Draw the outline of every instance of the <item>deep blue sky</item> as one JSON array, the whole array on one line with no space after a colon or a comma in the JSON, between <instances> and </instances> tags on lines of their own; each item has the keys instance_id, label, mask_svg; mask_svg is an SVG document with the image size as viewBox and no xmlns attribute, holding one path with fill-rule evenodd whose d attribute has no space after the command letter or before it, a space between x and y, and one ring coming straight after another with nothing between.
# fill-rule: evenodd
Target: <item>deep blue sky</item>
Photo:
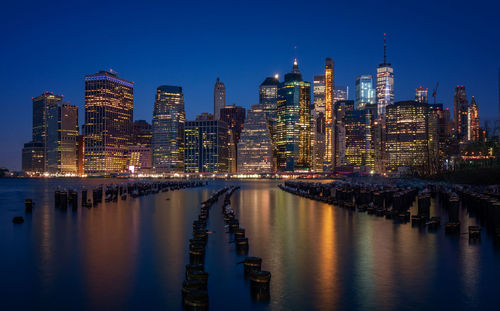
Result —
<instances>
[{"instance_id":1,"label":"deep blue sky","mask_svg":"<svg viewBox=\"0 0 500 311\"><path fill-rule=\"evenodd\" d=\"M467 96L475 95L480 108L481 118L498 118L498 68L500 64L500 32L499 5L493 1L381 1L257 1L193 1L160 2L136 1L102 1L23 1L3 3L0 16L2 44L0 48L1 76L0 165L12 169L20 169L22 144L31 139L32 98L46 90L65 95L65 100L80 106L80 124L83 120L84 75L111 68L124 78L135 82L134 118L151 121L155 88L161 84L181 85L184 91L186 112L189 120L202 111L213 111L213 85L217 76L226 84L227 104L235 103L247 108L258 102L258 87L265 77L278 73L282 76L291 69L293 57L297 55L304 78L311 82L313 75L322 73L325 56L335 59L336 84L349 86L352 99L355 77L361 74L373 74L383 55L383 32L388 33L388 59L395 68L395 100L412 99L416 86L423 85L431 90L439 80L438 101L451 108L454 88L458 84L467 86Z\"/></svg>"}]
</instances>

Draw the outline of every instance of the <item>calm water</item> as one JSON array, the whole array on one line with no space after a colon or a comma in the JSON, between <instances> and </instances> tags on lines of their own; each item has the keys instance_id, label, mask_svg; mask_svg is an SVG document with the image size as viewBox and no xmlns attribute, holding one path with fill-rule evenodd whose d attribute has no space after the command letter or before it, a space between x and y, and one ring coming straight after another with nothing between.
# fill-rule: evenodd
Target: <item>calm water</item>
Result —
<instances>
[{"instance_id":1,"label":"calm water","mask_svg":"<svg viewBox=\"0 0 500 311\"><path fill-rule=\"evenodd\" d=\"M241 260L224 232L220 204L213 208L209 220L209 229L215 231L209 238L205 268L210 274L208 286L211 310L247 310L254 309L299 310L311 309L386 310L456 309L461 310L497 310L500 278L500 254L484 231L481 243L470 244L466 235L459 237L444 236L444 227L436 233L431 233L370 215L353 212L292 195L279 190L275 181L211 182L207 187L170 192L114 203L103 203L96 208L61 211L53 208L53 190L64 182L80 187L84 182L77 180L5 180L0 180L0 310L177 310L181 309L180 289L184 276L184 267L188 260L188 240L191 236L191 224L198 214L199 203L224 185L240 185L241 189L233 194L232 203L250 242L250 255L263 257L263 269L272 271L271 296L269 303L252 301L248 284L243 277L242 267L234 264ZM25 197L32 197L37 205L22 225L12 225L12 216L23 215ZM84 180L88 184L112 183L108 180ZM464 227L476 221L463 215ZM439 215L441 211L433 208L430 214Z\"/></svg>"}]
</instances>

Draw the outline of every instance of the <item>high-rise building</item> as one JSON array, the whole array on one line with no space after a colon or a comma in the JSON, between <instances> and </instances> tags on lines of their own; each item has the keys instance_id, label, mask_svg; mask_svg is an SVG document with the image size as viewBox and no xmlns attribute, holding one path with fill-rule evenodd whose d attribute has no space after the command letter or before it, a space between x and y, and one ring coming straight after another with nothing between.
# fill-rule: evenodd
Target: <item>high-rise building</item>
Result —
<instances>
[{"instance_id":1,"label":"high-rise building","mask_svg":"<svg viewBox=\"0 0 500 311\"><path fill-rule=\"evenodd\" d=\"M220 116L220 109L225 107L226 106L226 102L225 97L226 99L226 93L225 86L223 82L221 82L219 77L218 76L214 87L214 116L216 120L218 120Z\"/></svg>"},{"instance_id":2,"label":"high-rise building","mask_svg":"<svg viewBox=\"0 0 500 311\"><path fill-rule=\"evenodd\" d=\"M458 86L455 88L454 101L454 115L455 137L460 141L464 141L467 137L467 123L468 117L467 119L468 109L468 101L466 95L466 90L464 86Z\"/></svg>"},{"instance_id":3,"label":"high-rise building","mask_svg":"<svg viewBox=\"0 0 500 311\"><path fill-rule=\"evenodd\" d=\"M428 102L428 89L421 86L416 89L415 100L416 102L427 104Z\"/></svg>"},{"instance_id":4,"label":"high-rise building","mask_svg":"<svg viewBox=\"0 0 500 311\"><path fill-rule=\"evenodd\" d=\"M340 100L334 103L334 111L333 115L334 121L334 141L333 145L334 149L333 154L333 168L336 169L346 164L346 150L347 144L346 139L346 135L345 116L347 112L354 110L354 101L350 100Z\"/></svg>"},{"instance_id":5,"label":"high-rise building","mask_svg":"<svg viewBox=\"0 0 500 311\"><path fill-rule=\"evenodd\" d=\"M386 45L386 36L384 33L384 61L378 66L377 71L376 95L378 115L382 117L385 113L386 106L392 104L394 101L394 72L393 68L390 63L387 62Z\"/></svg>"},{"instance_id":6,"label":"high-rise building","mask_svg":"<svg viewBox=\"0 0 500 311\"><path fill-rule=\"evenodd\" d=\"M45 170L45 155L44 157L45 149L43 143L30 141L30 142L24 144L24 148L22 150L22 169L24 172L35 173L43 173Z\"/></svg>"},{"instance_id":7,"label":"high-rise building","mask_svg":"<svg viewBox=\"0 0 500 311\"><path fill-rule=\"evenodd\" d=\"M468 112L467 117L468 117L467 124L467 140L472 141L478 141L479 139L480 132L479 125L480 125L479 114L478 106L477 104L474 96L472 96L472 99L470 104L468 108Z\"/></svg>"},{"instance_id":8,"label":"high-rise building","mask_svg":"<svg viewBox=\"0 0 500 311\"><path fill-rule=\"evenodd\" d=\"M372 141L372 131L371 127L372 123L372 113L368 110L356 110L347 110L344 117L345 137L345 157L346 165L352 166L357 171L373 171L375 167L374 152Z\"/></svg>"},{"instance_id":9,"label":"high-rise building","mask_svg":"<svg viewBox=\"0 0 500 311\"><path fill-rule=\"evenodd\" d=\"M313 97L314 109L319 113L325 113L325 75L315 75L313 81Z\"/></svg>"},{"instance_id":10,"label":"high-rise building","mask_svg":"<svg viewBox=\"0 0 500 311\"><path fill-rule=\"evenodd\" d=\"M364 109L366 105L373 104L375 103L375 91L373 88L373 79L371 75L362 75L357 77L355 85L356 89L355 108L359 110Z\"/></svg>"},{"instance_id":11,"label":"high-rise building","mask_svg":"<svg viewBox=\"0 0 500 311\"><path fill-rule=\"evenodd\" d=\"M184 129L185 119L184 102L182 88L178 86L169 86L165 85L157 88L156 97L153 115L152 134L152 157L153 167L156 172L168 173L177 172L182 172L184 164Z\"/></svg>"},{"instance_id":12,"label":"high-rise building","mask_svg":"<svg viewBox=\"0 0 500 311\"><path fill-rule=\"evenodd\" d=\"M233 173L237 172L237 149L240 136L243 126L245 122L245 117L246 109L240 106L233 105L231 106L226 106L220 110L220 120L225 122L228 127L228 158L229 172Z\"/></svg>"},{"instance_id":13,"label":"high-rise building","mask_svg":"<svg viewBox=\"0 0 500 311\"><path fill-rule=\"evenodd\" d=\"M342 86L338 85L334 87L333 103L343 100L348 100L348 98L349 88L346 86Z\"/></svg>"},{"instance_id":14,"label":"high-rise building","mask_svg":"<svg viewBox=\"0 0 500 311\"><path fill-rule=\"evenodd\" d=\"M67 103L57 102L49 105L47 112L47 171L52 174L72 174L76 175L78 172L78 138L79 134L78 117L78 107Z\"/></svg>"},{"instance_id":15,"label":"high-rise building","mask_svg":"<svg viewBox=\"0 0 500 311\"><path fill-rule=\"evenodd\" d=\"M325 150L325 75L315 75L313 81L313 106L311 114L311 120L312 124L311 129L312 167L313 172L323 172L323 166Z\"/></svg>"},{"instance_id":16,"label":"high-rise building","mask_svg":"<svg viewBox=\"0 0 500 311\"><path fill-rule=\"evenodd\" d=\"M333 108L334 73L334 61L330 58L326 58L325 63L325 120L325 142L324 146L325 150L324 155L324 171L331 171L335 168L333 166L334 148L333 144L334 142L334 123L333 114L334 106Z\"/></svg>"},{"instance_id":17,"label":"high-rise building","mask_svg":"<svg viewBox=\"0 0 500 311\"><path fill-rule=\"evenodd\" d=\"M259 87L259 103L264 111L269 121L275 124L277 116L276 117L277 93L277 89L279 81L277 74L275 77L268 77L263 81Z\"/></svg>"},{"instance_id":18,"label":"high-rise building","mask_svg":"<svg viewBox=\"0 0 500 311\"><path fill-rule=\"evenodd\" d=\"M147 146L151 147L152 143L152 125L147 122L148 121L142 120L136 120L133 124L133 128L132 145L140 145Z\"/></svg>"},{"instance_id":19,"label":"high-rise building","mask_svg":"<svg viewBox=\"0 0 500 311\"><path fill-rule=\"evenodd\" d=\"M312 157L311 150L311 128L310 83L302 80L302 76L298 67L296 58L294 61L292 72L285 75L285 80L278 85L277 118L277 167L278 171L283 171L306 170L310 169Z\"/></svg>"},{"instance_id":20,"label":"high-rise building","mask_svg":"<svg viewBox=\"0 0 500 311\"><path fill-rule=\"evenodd\" d=\"M273 166L272 160L273 150L271 135L269 129L264 107L260 104L252 106L247 115L237 148L238 155L237 159L238 165L236 170L240 173L267 173L272 172Z\"/></svg>"},{"instance_id":21,"label":"high-rise building","mask_svg":"<svg viewBox=\"0 0 500 311\"><path fill-rule=\"evenodd\" d=\"M128 81L118 77L116 73L111 71L101 71L95 74L85 76L85 116L84 133L85 139L84 170L86 174L109 174L121 172L125 172L127 168L127 154L131 139L133 127L133 82Z\"/></svg>"},{"instance_id":22,"label":"high-rise building","mask_svg":"<svg viewBox=\"0 0 500 311\"><path fill-rule=\"evenodd\" d=\"M184 136L184 170L188 173L213 172L228 172L228 128L225 122L218 120L214 120L210 113L197 117L195 121L186 121Z\"/></svg>"},{"instance_id":23,"label":"high-rise building","mask_svg":"<svg viewBox=\"0 0 500 311\"><path fill-rule=\"evenodd\" d=\"M387 170L391 171L412 170L427 173L428 171L429 154L428 149L429 136L428 129L428 105L411 101L403 101L387 106L386 119L386 141L385 145L387 156Z\"/></svg>"},{"instance_id":24,"label":"high-rise building","mask_svg":"<svg viewBox=\"0 0 500 311\"><path fill-rule=\"evenodd\" d=\"M42 148L42 155L43 159L42 162L43 166L41 172L47 172L47 150L48 152L47 145L48 117L48 111L49 107L53 106L62 101L63 97L58 95L55 95L51 92L45 92L42 94L32 99L33 105L32 132L32 141L34 144L30 145L34 148ZM36 158L32 163L36 164L40 159ZM39 152L38 151L33 153L34 155L39 156ZM37 171L41 168L37 168Z\"/></svg>"},{"instance_id":25,"label":"high-rise building","mask_svg":"<svg viewBox=\"0 0 500 311\"><path fill-rule=\"evenodd\" d=\"M450 113L449 108L443 109L443 104L429 104L429 121L430 143L433 138L432 135L436 135L435 130L437 133L437 163L436 168L438 169L441 164L439 163L443 163L449 154L448 152L451 134L451 126ZM432 141L430 152L432 151L431 155L436 155L436 144ZM433 129L434 125L432 124L437 118L437 130Z\"/></svg>"}]
</instances>

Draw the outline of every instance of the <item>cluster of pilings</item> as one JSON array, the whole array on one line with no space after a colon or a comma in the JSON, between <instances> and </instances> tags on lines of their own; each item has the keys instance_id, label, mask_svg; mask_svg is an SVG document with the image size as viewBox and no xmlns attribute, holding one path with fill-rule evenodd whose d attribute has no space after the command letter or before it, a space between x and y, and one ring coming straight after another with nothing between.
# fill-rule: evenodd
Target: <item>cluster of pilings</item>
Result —
<instances>
[{"instance_id":1,"label":"cluster of pilings","mask_svg":"<svg viewBox=\"0 0 500 311\"><path fill-rule=\"evenodd\" d=\"M225 196L222 208L222 211L226 228L227 228L229 233L233 235L233 241L235 245L236 252L241 255L247 255L249 247L249 243L248 239L245 235L245 228L240 227L238 219L234 211L231 206L230 197L239 187L231 187L227 192Z\"/></svg>"},{"instance_id":2,"label":"cluster of pilings","mask_svg":"<svg viewBox=\"0 0 500 311\"><path fill-rule=\"evenodd\" d=\"M287 181L279 187L285 191L307 198L362 212L390 219L400 223L405 223L411 221L412 226L421 228L426 226L429 231L439 230L441 223L441 217L431 216L431 203L432 197L437 197L439 206L447 212L448 218L445 227L445 234L460 234L460 211L462 206L466 208L469 215L478 218L482 226L486 227L500 245L500 186L485 188L460 185L448 186L429 184L420 186L410 185L391 185L363 184L344 182L322 183L316 183L296 181ZM469 240L479 240L481 235L481 228L477 226L468 226ZM411 215L409 210L416 200L417 206L417 214Z\"/></svg>"},{"instance_id":3,"label":"cluster of pilings","mask_svg":"<svg viewBox=\"0 0 500 311\"><path fill-rule=\"evenodd\" d=\"M177 190L187 188L200 187L207 184L207 182L197 181L157 181L153 182L138 182L123 184L118 184L100 185L91 190L91 198L89 198L89 190L84 187L81 191L81 206L89 208L98 206L103 200L104 195L106 202L117 201L120 196L123 201L127 199L127 193L130 193L132 197L136 197L150 194L154 194L171 190ZM58 187L54 192L54 207L62 210L66 210L70 207L75 211L79 208L78 191L74 189L64 190ZM25 213L31 213L34 206L33 200L28 197L25 201ZM12 221L16 224L20 224L24 222L23 216L15 216Z\"/></svg>"},{"instance_id":4,"label":"cluster of pilings","mask_svg":"<svg viewBox=\"0 0 500 311\"><path fill-rule=\"evenodd\" d=\"M204 272L204 265L206 246L208 238L207 221L211 207L228 188L223 188L214 194L207 200L201 203L200 213L197 220L193 221L193 238L189 240L189 264L186 265L185 280L182 285L182 296L183 306L188 310L208 310L209 302L207 289L208 277L208 272Z\"/></svg>"},{"instance_id":5,"label":"cluster of pilings","mask_svg":"<svg viewBox=\"0 0 500 311\"><path fill-rule=\"evenodd\" d=\"M245 278L250 279L250 291L252 299L259 301L267 301L270 297L270 288L271 272L261 270L262 260L260 257L246 257L239 264L243 264ZM232 193L241 187L232 187L226 194L222 210L225 222L228 229L228 233L232 234L237 254L242 255L248 255L249 245L248 239L245 235L245 229L241 227L233 209L232 209L230 200Z\"/></svg>"}]
</instances>

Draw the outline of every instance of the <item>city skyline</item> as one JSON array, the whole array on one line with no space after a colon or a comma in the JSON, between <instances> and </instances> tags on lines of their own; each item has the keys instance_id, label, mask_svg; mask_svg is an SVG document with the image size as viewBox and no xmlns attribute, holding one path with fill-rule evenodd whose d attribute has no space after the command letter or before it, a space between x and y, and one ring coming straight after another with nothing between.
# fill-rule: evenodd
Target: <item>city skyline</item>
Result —
<instances>
[{"instance_id":1,"label":"city skyline","mask_svg":"<svg viewBox=\"0 0 500 311\"><path fill-rule=\"evenodd\" d=\"M79 115L83 117L83 88L82 77L111 67L123 78L134 81L134 120L143 119L150 120L153 112L154 90L158 85L182 85L185 94L186 120L193 120L195 115L205 111L211 111L214 79L219 76L226 86L226 105L234 103L247 109L258 102L258 94L255 90L265 77L278 73L281 81L285 73L289 71L290 61L297 56L305 81L313 81L314 75L322 74L325 57L331 57L335 62L335 84L345 85L354 90L355 78L360 75L371 75L375 77L377 65L383 61L383 33L387 33L387 57L395 72L395 101L414 99L415 88L422 86L431 90L439 82L437 102L452 110L454 86L459 85L467 86L468 101L474 96L480 108L480 121L497 116L498 97L498 44L487 41L499 28L494 20L488 20L489 13L480 3L471 8L461 9L459 5L452 7L440 6L446 13L440 23L433 23L418 30L429 38L429 43L417 48L406 46L417 30L403 26L396 30L395 24L382 22L368 32L368 37L362 36L359 29L342 34L334 25L318 34L311 34L305 39L300 37L306 29L296 29L295 33L271 43L272 53L251 46L257 42L255 36L263 27L255 24L253 29L248 29L252 19L245 19L241 26L223 31L216 43L228 41L234 31L244 30L246 35L227 51L222 50L228 47L225 43L217 51L220 56L209 50L212 44L194 54L190 50L193 46L182 40L181 50L188 50L187 56L172 52L163 59L156 51L146 55L142 49L132 49L130 54L109 45L118 41L99 34L92 42L101 44L105 51L100 57L83 55L89 48L61 57L59 51L53 51L55 55L48 55L45 50L36 55L20 54L14 57L15 50L25 46L19 43L13 50L2 51L4 60L11 57L20 61L5 65L6 75L2 75L2 85L7 86L0 98L3 103L9 103L3 116L2 132L14 131L15 135L4 135L1 142L12 147L2 153L0 165L12 169L20 169L19 151L30 136L30 114L21 115L21 111L32 108L30 98L47 91L65 95L63 100L79 107ZM65 50L80 42L68 36L67 30L55 28L56 22L49 22L32 33L21 27L16 32L31 44L43 39L34 36L43 30L49 36L40 36L50 41L59 38ZM69 17L74 17L77 10L81 10L79 18L67 28L75 30L83 24L82 18L92 14L82 7L70 11L64 7L56 7L56 12L65 12L62 21ZM481 53L470 42L460 43L451 39L466 38L473 36L476 44L486 44L490 49L481 52L482 57L473 57ZM319 35L324 35L326 31L338 35L335 44L325 41L318 44L311 43ZM21 21L37 12L36 6L30 8L22 18L15 14L17 7L13 5L5 11L13 10L14 14L6 18L7 23L16 17ZM271 13L257 13L256 6L246 6L248 13L245 18L261 14L267 20L271 20ZM131 31L135 34L140 30L146 34L145 42L157 32L147 25ZM207 33L215 26L222 26L216 23L207 30L188 28L182 33L187 37L192 34ZM464 16L471 17L467 23L454 21L452 28L444 23L453 16ZM139 8L131 25L138 25L139 17L144 18L146 8ZM312 5L301 14L311 19L308 14L318 9L318 5ZM397 6L393 18L397 20L403 18L396 13L405 12L405 7ZM131 8L126 5L118 11L133 16ZM220 23L234 20L238 17L235 10L233 16L225 17ZM229 54L239 50L243 55L227 59ZM364 24L374 20L361 12ZM363 38L363 50L358 53L360 43L352 39ZM291 18L280 12L278 22ZM105 13L106 6L93 14L99 16ZM352 15L351 8L340 5L341 9ZM425 16L432 19L437 13L423 12ZM26 71L33 69L37 73L27 78ZM184 66L196 56L195 66ZM7 34L7 42L17 39L12 34ZM187 14L186 8L180 6L180 16ZM199 44L207 44L207 38L201 37ZM42 11L55 8L50 3ZM481 17L482 23L469 23ZM487 34L479 33L483 29L488 29ZM443 31L451 36L442 38ZM293 16L299 16L299 12L292 11ZM23 83L11 82L7 77ZM107 23L117 18L112 16ZM80 126L84 118L79 117ZM463 63L465 56L469 62ZM352 91L349 99L354 99Z\"/></svg>"}]
</instances>

